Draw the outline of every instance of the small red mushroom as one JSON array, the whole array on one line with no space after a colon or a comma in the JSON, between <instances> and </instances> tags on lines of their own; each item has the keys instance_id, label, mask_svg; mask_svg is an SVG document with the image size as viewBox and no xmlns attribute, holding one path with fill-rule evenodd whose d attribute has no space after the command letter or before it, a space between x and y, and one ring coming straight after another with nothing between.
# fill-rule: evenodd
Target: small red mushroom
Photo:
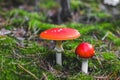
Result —
<instances>
[{"instance_id":1,"label":"small red mushroom","mask_svg":"<svg viewBox=\"0 0 120 80\"><path fill-rule=\"evenodd\" d=\"M90 58L94 56L95 51L92 45L86 42L82 42L84 43L79 44L76 49L75 52L79 57L83 58L82 65L82 69L81 67L82 72L87 73L88 73L88 58Z\"/></svg>"},{"instance_id":2,"label":"small red mushroom","mask_svg":"<svg viewBox=\"0 0 120 80\"><path fill-rule=\"evenodd\" d=\"M56 60L57 64L62 65L62 57L61 52L64 51L62 45L62 40L71 40L79 37L80 35L80 33L76 30L71 28L67 28L57 27L58 28L53 28L46 30L41 33L40 32L40 37L44 39L51 40L55 40L56 42L55 50L57 51L56 56Z\"/></svg>"}]
</instances>

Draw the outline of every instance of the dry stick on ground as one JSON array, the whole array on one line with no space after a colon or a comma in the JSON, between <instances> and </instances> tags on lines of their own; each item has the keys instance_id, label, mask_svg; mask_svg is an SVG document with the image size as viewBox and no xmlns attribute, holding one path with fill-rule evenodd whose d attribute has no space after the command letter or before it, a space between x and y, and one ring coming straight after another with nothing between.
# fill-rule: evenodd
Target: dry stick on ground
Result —
<instances>
[{"instance_id":1,"label":"dry stick on ground","mask_svg":"<svg viewBox=\"0 0 120 80\"><path fill-rule=\"evenodd\" d=\"M48 80L48 79L45 73L43 73L43 75L40 80Z\"/></svg>"},{"instance_id":2,"label":"dry stick on ground","mask_svg":"<svg viewBox=\"0 0 120 80\"><path fill-rule=\"evenodd\" d=\"M109 79L113 78L114 76L114 78L117 77L117 72L115 71L113 72L111 72L108 76Z\"/></svg>"},{"instance_id":3,"label":"dry stick on ground","mask_svg":"<svg viewBox=\"0 0 120 80\"><path fill-rule=\"evenodd\" d=\"M107 76L102 75L104 76L94 76L95 79L100 80L107 80L111 79L117 75L116 72L113 72L111 73ZM113 78L116 80L120 80L120 77L116 78L118 79Z\"/></svg>"},{"instance_id":4,"label":"dry stick on ground","mask_svg":"<svg viewBox=\"0 0 120 80\"><path fill-rule=\"evenodd\" d=\"M115 80L120 80L120 77L119 77Z\"/></svg>"},{"instance_id":5,"label":"dry stick on ground","mask_svg":"<svg viewBox=\"0 0 120 80\"><path fill-rule=\"evenodd\" d=\"M55 76L59 77L63 76L61 77L66 77L63 75L65 74L60 71L55 70L50 64L49 62L45 62L42 60L41 59L40 64L39 66L43 69L49 72Z\"/></svg>"},{"instance_id":6,"label":"dry stick on ground","mask_svg":"<svg viewBox=\"0 0 120 80\"><path fill-rule=\"evenodd\" d=\"M108 76L95 76L93 77L97 80L109 80Z\"/></svg>"},{"instance_id":7,"label":"dry stick on ground","mask_svg":"<svg viewBox=\"0 0 120 80\"><path fill-rule=\"evenodd\" d=\"M102 63L98 56L97 55L96 58L98 62L101 67L102 69L103 67Z\"/></svg>"},{"instance_id":8,"label":"dry stick on ground","mask_svg":"<svg viewBox=\"0 0 120 80\"><path fill-rule=\"evenodd\" d=\"M18 64L17 64L19 68L20 68L29 74L37 80L38 80L40 79L36 76L34 75L36 74L31 73L29 70L25 69L22 65Z\"/></svg>"}]
</instances>

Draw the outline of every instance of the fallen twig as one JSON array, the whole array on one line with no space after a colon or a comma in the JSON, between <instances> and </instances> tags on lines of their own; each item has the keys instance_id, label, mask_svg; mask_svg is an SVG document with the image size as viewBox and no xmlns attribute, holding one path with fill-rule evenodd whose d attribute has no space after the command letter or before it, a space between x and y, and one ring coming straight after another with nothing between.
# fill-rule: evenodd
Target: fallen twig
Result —
<instances>
[{"instance_id":1,"label":"fallen twig","mask_svg":"<svg viewBox=\"0 0 120 80\"><path fill-rule=\"evenodd\" d=\"M45 73L43 73L43 75L41 79L39 80L48 80L48 79Z\"/></svg>"},{"instance_id":2,"label":"fallen twig","mask_svg":"<svg viewBox=\"0 0 120 80\"><path fill-rule=\"evenodd\" d=\"M23 67L22 65L18 64L17 63L18 67L19 67L26 72L32 76L37 80L38 80L40 79L36 76L34 75L36 74L34 74L28 70Z\"/></svg>"},{"instance_id":3,"label":"fallen twig","mask_svg":"<svg viewBox=\"0 0 120 80\"><path fill-rule=\"evenodd\" d=\"M108 36L110 32L108 32L103 36L102 40L106 40L104 39Z\"/></svg>"},{"instance_id":4,"label":"fallen twig","mask_svg":"<svg viewBox=\"0 0 120 80\"><path fill-rule=\"evenodd\" d=\"M109 80L108 76L95 76L93 77L97 80Z\"/></svg>"},{"instance_id":5,"label":"fallen twig","mask_svg":"<svg viewBox=\"0 0 120 80\"><path fill-rule=\"evenodd\" d=\"M119 77L115 80L120 80L120 77Z\"/></svg>"},{"instance_id":6,"label":"fallen twig","mask_svg":"<svg viewBox=\"0 0 120 80\"><path fill-rule=\"evenodd\" d=\"M63 76L61 77L66 77L63 75L65 74L60 71L55 70L50 64L51 63L45 62L42 60L41 61L40 67L45 70L49 72L55 76L59 77ZM47 66L45 65L43 64L47 64Z\"/></svg>"}]
</instances>

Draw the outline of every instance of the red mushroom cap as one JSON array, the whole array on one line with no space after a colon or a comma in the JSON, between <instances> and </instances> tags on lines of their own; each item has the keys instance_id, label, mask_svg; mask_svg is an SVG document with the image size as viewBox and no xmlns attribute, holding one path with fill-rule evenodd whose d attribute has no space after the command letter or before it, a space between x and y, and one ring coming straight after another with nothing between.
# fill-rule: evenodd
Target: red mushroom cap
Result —
<instances>
[{"instance_id":1,"label":"red mushroom cap","mask_svg":"<svg viewBox=\"0 0 120 80\"><path fill-rule=\"evenodd\" d=\"M77 30L70 28L62 28L58 27L60 28L52 28L42 32L40 35L41 38L51 40L69 40L77 38L81 35L80 34Z\"/></svg>"},{"instance_id":2,"label":"red mushroom cap","mask_svg":"<svg viewBox=\"0 0 120 80\"><path fill-rule=\"evenodd\" d=\"M90 58L94 56L95 51L92 45L86 42L82 42L84 43L79 44L76 49L75 52L75 53L81 57L82 58Z\"/></svg>"}]
</instances>

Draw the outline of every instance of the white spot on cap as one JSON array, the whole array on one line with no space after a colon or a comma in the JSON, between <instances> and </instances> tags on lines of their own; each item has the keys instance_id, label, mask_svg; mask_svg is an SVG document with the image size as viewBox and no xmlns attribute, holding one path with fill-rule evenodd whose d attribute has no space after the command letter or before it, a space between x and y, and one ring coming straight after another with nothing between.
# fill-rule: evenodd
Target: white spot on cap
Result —
<instances>
[{"instance_id":1,"label":"white spot on cap","mask_svg":"<svg viewBox=\"0 0 120 80\"><path fill-rule=\"evenodd\" d=\"M47 33L47 31L43 32L46 33Z\"/></svg>"},{"instance_id":2,"label":"white spot on cap","mask_svg":"<svg viewBox=\"0 0 120 80\"><path fill-rule=\"evenodd\" d=\"M56 32L56 30L53 31Z\"/></svg>"},{"instance_id":3,"label":"white spot on cap","mask_svg":"<svg viewBox=\"0 0 120 80\"><path fill-rule=\"evenodd\" d=\"M58 31L59 32L63 30L61 27Z\"/></svg>"},{"instance_id":4,"label":"white spot on cap","mask_svg":"<svg viewBox=\"0 0 120 80\"><path fill-rule=\"evenodd\" d=\"M63 30L61 27L59 30Z\"/></svg>"},{"instance_id":5,"label":"white spot on cap","mask_svg":"<svg viewBox=\"0 0 120 80\"><path fill-rule=\"evenodd\" d=\"M57 31L60 32L60 30Z\"/></svg>"}]
</instances>

